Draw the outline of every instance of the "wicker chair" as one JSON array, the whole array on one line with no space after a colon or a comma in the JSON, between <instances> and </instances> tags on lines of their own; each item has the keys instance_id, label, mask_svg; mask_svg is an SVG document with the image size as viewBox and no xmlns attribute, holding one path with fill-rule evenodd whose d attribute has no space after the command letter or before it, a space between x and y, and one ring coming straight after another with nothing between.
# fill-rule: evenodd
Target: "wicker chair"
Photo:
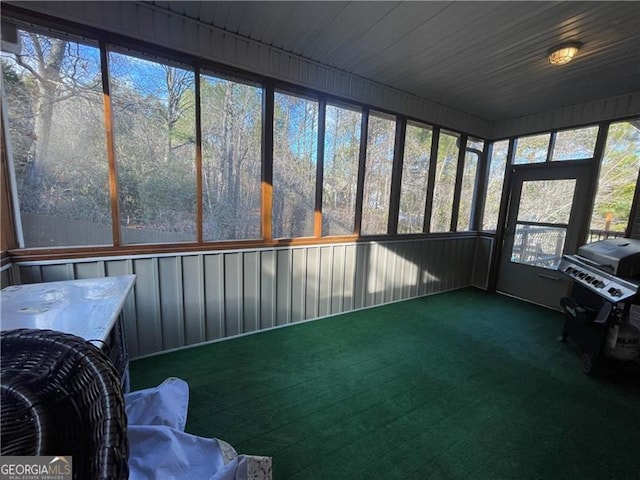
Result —
<instances>
[{"instance_id":1,"label":"wicker chair","mask_svg":"<svg viewBox=\"0 0 640 480\"><path fill-rule=\"evenodd\" d=\"M1 411L0 454L5 455L52 455L73 457L73 478L82 480L105 479L119 480L128 478L128 454L127 425L122 391L116 370L105 354L92 344L76 336L49 330L18 329L1 333L0 337L1 371Z\"/></svg>"}]
</instances>

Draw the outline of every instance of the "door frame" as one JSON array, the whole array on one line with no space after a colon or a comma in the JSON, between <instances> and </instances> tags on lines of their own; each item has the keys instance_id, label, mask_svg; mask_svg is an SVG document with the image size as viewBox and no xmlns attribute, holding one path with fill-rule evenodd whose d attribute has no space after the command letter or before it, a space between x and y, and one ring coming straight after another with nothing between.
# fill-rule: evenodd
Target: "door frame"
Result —
<instances>
[{"instance_id":1,"label":"door frame","mask_svg":"<svg viewBox=\"0 0 640 480\"><path fill-rule=\"evenodd\" d=\"M495 290L501 293L519 298L523 300L559 310L560 306L554 302L544 303L544 295L540 296L533 292L526 294L527 289L517 288L509 290L501 282L513 263L510 259L517 220L517 210L520 202L522 185L525 181L548 180L576 179L576 185L563 250L563 254L575 253L584 240L588 226L593 201L592 196L592 181L593 163L591 159L582 161L550 162L531 164L513 165L509 166L509 188L502 239L496 261L496 269ZM551 281L557 282L557 290L562 293L568 288L569 282L560 274L546 268L523 264L519 264L516 268L521 270L524 275L535 275ZM532 282L532 277L524 278L523 285Z\"/></svg>"}]
</instances>

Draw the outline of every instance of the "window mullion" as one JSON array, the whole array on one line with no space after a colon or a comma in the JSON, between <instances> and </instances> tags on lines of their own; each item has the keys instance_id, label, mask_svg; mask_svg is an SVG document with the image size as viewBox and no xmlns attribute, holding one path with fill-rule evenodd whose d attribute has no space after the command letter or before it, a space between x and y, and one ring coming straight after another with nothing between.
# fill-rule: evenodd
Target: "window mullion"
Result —
<instances>
[{"instance_id":1,"label":"window mullion","mask_svg":"<svg viewBox=\"0 0 640 480\"><path fill-rule=\"evenodd\" d=\"M440 127L434 127L433 129L432 138L428 179L425 206L424 225L423 230L425 233L429 233L431 229L430 225L431 223L432 208L438 156L439 141L440 135Z\"/></svg>"},{"instance_id":2,"label":"window mullion","mask_svg":"<svg viewBox=\"0 0 640 480\"><path fill-rule=\"evenodd\" d=\"M262 186L261 193L262 197L261 206L261 218L262 224L261 228L263 241L271 242L273 238L272 231L273 185L273 165L274 99L275 91L273 82L265 82L264 89L263 114L262 141Z\"/></svg>"},{"instance_id":3,"label":"window mullion","mask_svg":"<svg viewBox=\"0 0 640 480\"><path fill-rule=\"evenodd\" d=\"M396 127L394 149L394 156L392 170L392 174L390 194L388 226L387 233L393 235L397 235L399 212L400 198L405 140L407 121L405 117L397 117L396 122Z\"/></svg>"},{"instance_id":4,"label":"window mullion","mask_svg":"<svg viewBox=\"0 0 640 480\"><path fill-rule=\"evenodd\" d=\"M120 220L118 196L118 189L116 168L115 149L113 125L112 104L111 99L109 78L108 51L106 44L103 41L99 42L101 66L105 128L107 153L109 169L109 188L111 209L112 225L112 234L113 244L116 248L121 245L120 228Z\"/></svg>"},{"instance_id":5,"label":"window mullion","mask_svg":"<svg viewBox=\"0 0 640 480\"><path fill-rule=\"evenodd\" d=\"M316 183L315 208L314 215L314 237L322 237L322 225L323 221L322 216L323 187L324 167L325 134L326 122L326 100L323 98L319 100L317 143L317 160Z\"/></svg>"},{"instance_id":6,"label":"window mullion","mask_svg":"<svg viewBox=\"0 0 640 480\"><path fill-rule=\"evenodd\" d=\"M196 216L196 220L197 244L203 244L203 176L202 145L201 99L200 68L196 65L194 70L195 76L194 80L195 90L195 133L196 147L195 151L196 157L196 207L197 211Z\"/></svg>"},{"instance_id":7,"label":"window mullion","mask_svg":"<svg viewBox=\"0 0 640 480\"><path fill-rule=\"evenodd\" d=\"M359 155L358 174L356 196L356 207L354 227L354 234L359 235L361 234L364 188L365 174L366 150L368 138L369 109L365 108L362 113L362 118Z\"/></svg>"}]
</instances>

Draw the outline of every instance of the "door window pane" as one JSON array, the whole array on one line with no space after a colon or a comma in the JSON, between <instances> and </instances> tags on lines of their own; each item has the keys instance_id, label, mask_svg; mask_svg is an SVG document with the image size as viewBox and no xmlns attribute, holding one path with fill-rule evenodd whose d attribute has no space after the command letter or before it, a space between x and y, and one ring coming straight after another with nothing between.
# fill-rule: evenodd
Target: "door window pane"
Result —
<instances>
[{"instance_id":1,"label":"door window pane","mask_svg":"<svg viewBox=\"0 0 640 480\"><path fill-rule=\"evenodd\" d=\"M398 233L423 233L424 221L424 215L432 139L432 128L408 123L406 129L401 190L398 223Z\"/></svg>"},{"instance_id":2,"label":"door window pane","mask_svg":"<svg viewBox=\"0 0 640 480\"><path fill-rule=\"evenodd\" d=\"M569 221L573 201L576 179L559 180L526 181L522 183L522 188L519 208L518 213L518 221L545 223L567 224Z\"/></svg>"},{"instance_id":3,"label":"door window pane","mask_svg":"<svg viewBox=\"0 0 640 480\"><path fill-rule=\"evenodd\" d=\"M392 168L395 138L395 118L384 114L372 112L369 117L364 188L361 234L386 234L388 229L388 222Z\"/></svg>"},{"instance_id":4,"label":"door window pane","mask_svg":"<svg viewBox=\"0 0 640 480\"><path fill-rule=\"evenodd\" d=\"M8 116L8 131L11 141L17 188L17 192L25 247L99 245L112 244L112 230L101 79L100 54L96 47L21 30L22 53L19 58L8 54L2 54L2 67L4 98Z\"/></svg>"},{"instance_id":5,"label":"door window pane","mask_svg":"<svg viewBox=\"0 0 640 480\"><path fill-rule=\"evenodd\" d=\"M196 203L194 72L184 69L110 51L109 59L119 197L121 234L123 243L131 244L188 241L196 241Z\"/></svg>"},{"instance_id":6,"label":"door window pane","mask_svg":"<svg viewBox=\"0 0 640 480\"><path fill-rule=\"evenodd\" d=\"M309 237L314 235L314 220L317 159L318 112L318 102L282 93L275 92L273 175L273 238Z\"/></svg>"},{"instance_id":7,"label":"door window pane","mask_svg":"<svg viewBox=\"0 0 640 480\"><path fill-rule=\"evenodd\" d=\"M478 163L484 149L484 141L470 139L467 143L461 188L457 231L470 231L472 209L475 197L475 191Z\"/></svg>"},{"instance_id":8,"label":"door window pane","mask_svg":"<svg viewBox=\"0 0 640 480\"><path fill-rule=\"evenodd\" d=\"M362 116L361 112L327 104L326 113L322 212L323 224L323 235L341 235L354 234L355 209Z\"/></svg>"},{"instance_id":9,"label":"door window pane","mask_svg":"<svg viewBox=\"0 0 640 480\"><path fill-rule=\"evenodd\" d=\"M550 134L546 134L517 138L514 160L514 164L537 163L546 161L550 138Z\"/></svg>"},{"instance_id":10,"label":"door window pane","mask_svg":"<svg viewBox=\"0 0 640 480\"><path fill-rule=\"evenodd\" d=\"M440 135L436 168L435 180L430 228L430 232L446 232L450 231L456 177L459 151L457 134L442 130Z\"/></svg>"},{"instance_id":11,"label":"door window pane","mask_svg":"<svg viewBox=\"0 0 640 480\"><path fill-rule=\"evenodd\" d=\"M576 179L563 179L563 180L523 181L518 213L518 222L556 223L560 225L535 225L516 223L514 241L512 250L511 261L546 268L555 269L559 263L563 252L566 233L565 225L569 222L576 183Z\"/></svg>"},{"instance_id":12,"label":"door window pane","mask_svg":"<svg viewBox=\"0 0 640 480\"><path fill-rule=\"evenodd\" d=\"M495 231L497 226L504 179L507 163L508 147L509 143L507 140L494 143L489 161L489 168L482 226L482 230Z\"/></svg>"},{"instance_id":13,"label":"door window pane","mask_svg":"<svg viewBox=\"0 0 640 480\"><path fill-rule=\"evenodd\" d=\"M566 234L566 229L561 227L554 227L531 225L523 225L519 224L516 227L511 259L512 262L552 269L556 269L561 259L563 251Z\"/></svg>"},{"instance_id":14,"label":"door window pane","mask_svg":"<svg viewBox=\"0 0 640 480\"><path fill-rule=\"evenodd\" d=\"M640 127L637 121L612 123L609 128L605 150L600 170L597 190L590 228L589 242L610 237L623 237L627 226L632 205L640 163Z\"/></svg>"},{"instance_id":15,"label":"door window pane","mask_svg":"<svg viewBox=\"0 0 640 480\"><path fill-rule=\"evenodd\" d=\"M262 127L262 88L206 75L201 75L200 80L201 99L203 203L203 235L205 241L220 240L254 239L261 237L261 149Z\"/></svg>"},{"instance_id":16,"label":"door window pane","mask_svg":"<svg viewBox=\"0 0 640 480\"><path fill-rule=\"evenodd\" d=\"M552 157L552 161L569 160L588 159L593 157L598 130L596 125L591 127L561 131L557 133Z\"/></svg>"}]
</instances>

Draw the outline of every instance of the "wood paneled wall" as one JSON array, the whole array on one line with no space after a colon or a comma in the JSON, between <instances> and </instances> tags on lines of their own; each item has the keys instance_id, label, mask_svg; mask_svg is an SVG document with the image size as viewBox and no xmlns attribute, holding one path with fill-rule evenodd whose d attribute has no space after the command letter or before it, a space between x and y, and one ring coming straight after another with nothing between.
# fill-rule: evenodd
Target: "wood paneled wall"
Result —
<instances>
[{"instance_id":1,"label":"wood paneled wall","mask_svg":"<svg viewBox=\"0 0 640 480\"><path fill-rule=\"evenodd\" d=\"M90 259L22 264L16 266L22 283L42 282L131 274L137 275L134 292L125 303L124 316L129 352L134 357L219 339L429 294L476 285L482 287L486 284L484 265L488 265L486 240L472 236L459 235L399 241L343 244L189 254Z\"/></svg>"}]
</instances>

